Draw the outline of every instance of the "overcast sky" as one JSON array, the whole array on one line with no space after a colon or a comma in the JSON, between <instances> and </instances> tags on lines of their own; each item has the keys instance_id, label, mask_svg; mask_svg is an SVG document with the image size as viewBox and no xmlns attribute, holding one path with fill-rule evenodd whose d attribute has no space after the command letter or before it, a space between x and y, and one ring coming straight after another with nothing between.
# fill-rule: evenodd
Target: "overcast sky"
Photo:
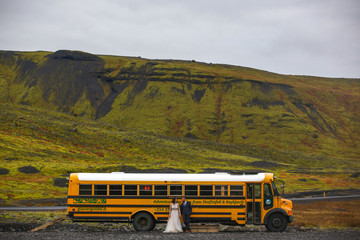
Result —
<instances>
[{"instance_id":1,"label":"overcast sky","mask_svg":"<svg viewBox=\"0 0 360 240\"><path fill-rule=\"evenodd\" d=\"M201 0L49 0L0 0L0 50L34 51L39 50L55 51L61 49L79 50L96 54L104 54L126 56L138 56L155 59L174 59L193 60L211 63L222 63L256 68L278 73L332 77L360 77L360 0Z\"/></svg>"}]
</instances>

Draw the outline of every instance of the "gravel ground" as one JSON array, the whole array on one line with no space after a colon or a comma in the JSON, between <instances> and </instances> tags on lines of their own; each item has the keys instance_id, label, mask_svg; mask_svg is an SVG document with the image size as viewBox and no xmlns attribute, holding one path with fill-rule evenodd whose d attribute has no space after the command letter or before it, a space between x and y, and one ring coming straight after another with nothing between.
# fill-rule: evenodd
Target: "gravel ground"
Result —
<instances>
[{"instance_id":1,"label":"gravel ground","mask_svg":"<svg viewBox=\"0 0 360 240\"><path fill-rule=\"evenodd\" d=\"M117 239L174 239L178 240L187 239L214 240L218 239L222 240L233 239L262 239L266 240L277 239L297 239L302 240L319 239L334 240L332 239L360 240L360 229L350 229L340 230L336 229L322 230L314 228L292 227L288 227L286 231L282 233L275 233L267 232L263 226L257 226L241 228L237 227L221 227L222 232L216 233L188 233L168 234L162 233L163 226L159 226L154 230L150 232L135 232L132 227L125 225L116 226L111 224L100 227L96 227L88 225L76 224L55 224L47 229L36 232L30 232L30 230L40 225L36 224L25 224L21 223L13 224L8 224L0 223L0 239L14 239L19 240L26 239L47 239L51 240L62 239L80 239L84 240Z\"/></svg>"},{"instance_id":2,"label":"gravel ground","mask_svg":"<svg viewBox=\"0 0 360 240\"><path fill-rule=\"evenodd\" d=\"M257 240L262 239L266 240L277 239L295 239L293 240L302 239L306 240L315 239L322 239L326 240L341 239L351 240L352 239L359 239L359 232L350 231L332 231L310 232L292 232L276 233L254 232L237 232L227 233L223 232L219 233L190 233L166 234L159 232L137 233L126 233L104 232L61 232L46 231L37 233L23 232L18 232L10 233L0 232L0 239L47 239L51 240L60 239L81 239L86 240L94 239L98 240L103 239L132 239L136 240L141 239L173 239L179 240L192 239L215 240L219 239L223 240L228 239L255 239Z\"/></svg>"},{"instance_id":3,"label":"gravel ground","mask_svg":"<svg viewBox=\"0 0 360 240\"><path fill-rule=\"evenodd\" d=\"M322 239L326 240L341 239L351 240L360 239L360 231L330 230L325 230L327 231L305 232L300 232L296 231L292 232L275 233L263 232L230 232L208 233L189 233L169 234L165 234L159 231L155 231L142 233L108 232L79 232L75 231L71 232L59 231L45 231L32 233L30 232L0 232L0 239L15 239L19 240L24 239L47 239L51 240L60 239L77 239L88 240L92 239L96 240L105 239L148 239L175 239L173 240L192 239L214 240L219 239L223 240L228 239L255 239L257 240L262 239L266 240L277 239L291 239L298 240Z\"/></svg>"}]
</instances>

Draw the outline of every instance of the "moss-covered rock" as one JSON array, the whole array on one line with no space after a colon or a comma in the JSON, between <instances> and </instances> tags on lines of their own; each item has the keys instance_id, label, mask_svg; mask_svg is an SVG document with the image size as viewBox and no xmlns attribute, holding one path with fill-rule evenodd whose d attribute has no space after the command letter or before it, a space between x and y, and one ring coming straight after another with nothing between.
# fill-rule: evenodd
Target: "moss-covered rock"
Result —
<instances>
[{"instance_id":1,"label":"moss-covered rock","mask_svg":"<svg viewBox=\"0 0 360 240\"><path fill-rule=\"evenodd\" d=\"M31 174L39 173L40 172L36 167L30 166L25 166L23 167L19 167L18 170L20 173Z\"/></svg>"},{"instance_id":2,"label":"moss-covered rock","mask_svg":"<svg viewBox=\"0 0 360 240\"><path fill-rule=\"evenodd\" d=\"M5 168L0 167L0 175L5 175L9 174L9 170Z\"/></svg>"}]
</instances>

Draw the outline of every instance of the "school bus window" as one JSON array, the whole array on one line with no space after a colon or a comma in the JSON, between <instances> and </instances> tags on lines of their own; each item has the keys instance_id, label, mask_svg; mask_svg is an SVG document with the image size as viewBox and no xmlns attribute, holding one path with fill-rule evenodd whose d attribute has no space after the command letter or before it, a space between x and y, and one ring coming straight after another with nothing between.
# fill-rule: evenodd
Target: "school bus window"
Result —
<instances>
[{"instance_id":1,"label":"school bus window","mask_svg":"<svg viewBox=\"0 0 360 240\"><path fill-rule=\"evenodd\" d=\"M167 193L167 185L155 185L154 188L154 194L157 196L163 196L165 195L166 197Z\"/></svg>"},{"instance_id":2,"label":"school bus window","mask_svg":"<svg viewBox=\"0 0 360 240\"><path fill-rule=\"evenodd\" d=\"M263 186L264 194L264 209L271 209L273 206L273 196L271 188L271 185L269 183L265 183Z\"/></svg>"},{"instance_id":3,"label":"school bus window","mask_svg":"<svg viewBox=\"0 0 360 240\"><path fill-rule=\"evenodd\" d=\"M215 185L215 195L218 196L228 196L228 186L226 185Z\"/></svg>"},{"instance_id":4,"label":"school bus window","mask_svg":"<svg viewBox=\"0 0 360 240\"><path fill-rule=\"evenodd\" d=\"M185 185L185 196L197 196L198 186L196 185Z\"/></svg>"},{"instance_id":5,"label":"school bus window","mask_svg":"<svg viewBox=\"0 0 360 240\"><path fill-rule=\"evenodd\" d=\"M151 197L152 193L152 185L139 185L140 190L139 191L139 195L150 195Z\"/></svg>"},{"instance_id":6,"label":"school bus window","mask_svg":"<svg viewBox=\"0 0 360 240\"><path fill-rule=\"evenodd\" d=\"M180 185L170 185L170 195L181 196L182 194L182 187L184 186Z\"/></svg>"},{"instance_id":7,"label":"school bus window","mask_svg":"<svg viewBox=\"0 0 360 240\"><path fill-rule=\"evenodd\" d=\"M255 198L261 198L261 184L255 184Z\"/></svg>"},{"instance_id":8,"label":"school bus window","mask_svg":"<svg viewBox=\"0 0 360 240\"><path fill-rule=\"evenodd\" d=\"M264 184L264 197L271 197L272 196L272 192L270 184Z\"/></svg>"},{"instance_id":9,"label":"school bus window","mask_svg":"<svg viewBox=\"0 0 360 240\"><path fill-rule=\"evenodd\" d=\"M79 195L92 195L92 185L85 184L81 184L80 186L79 184Z\"/></svg>"},{"instance_id":10,"label":"school bus window","mask_svg":"<svg viewBox=\"0 0 360 240\"><path fill-rule=\"evenodd\" d=\"M122 185L109 185L109 195L122 195Z\"/></svg>"},{"instance_id":11,"label":"school bus window","mask_svg":"<svg viewBox=\"0 0 360 240\"><path fill-rule=\"evenodd\" d=\"M94 195L107 195L107 185L94 185Z\"/></svg>"},{"instance_id":12,"label":"school bus window","mask_svg":"<svg viewBox=\"0 0 360 240\"><path fill-rule=\"evenodd\" d=\"M212 196L213 194L213 186L211 185L200 185L200 196Z\"/></svg>"},{"instance_id":13,"label":"school bus window","mask_svg":"<svg viewBox=\"0 0 360 240\"><path fill-rule=\"evenodd\" d=\"M124 195L137 195L137 185L124 185Z\"/></svg>"},{"instance_id":14,"label":"school bus window","mask_svg":"<svg viewBox=\"0 0 360 240\"><path fill-rule=\"evenodd\" d=\"M247 187L247 192L246 190L247 197L248 199L253 198L253 184L248 184Z\"/></svg>"},{"instance_id":15,"label":"school bus window","mask_svg":"<svg viewBox=\"0 0 360 240\"><path fill-rule=\"evenodd\" d=\"M230 186L230 196L243 196L243 186L241 185L234 185Z\"/></svg>"}]
</instances>

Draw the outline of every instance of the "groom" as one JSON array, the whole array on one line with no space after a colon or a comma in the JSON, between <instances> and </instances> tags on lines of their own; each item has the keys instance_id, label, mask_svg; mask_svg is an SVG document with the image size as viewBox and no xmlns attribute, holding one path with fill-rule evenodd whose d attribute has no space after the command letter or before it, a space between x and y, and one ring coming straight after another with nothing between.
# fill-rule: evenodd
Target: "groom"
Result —
<instances>
[{"instance_id":1,"label":"groom","mask_svg":"<svg viewBox=\"0 0 360 240\"><path fill-rule=\"evenodd\" d=\"M182 204L180 205L182 216L183 214L183 220L186 227L186 232L191 232L190 227L190 216L192 212L192 208L191 203L187 201L185 197L182 197Z\"/></svg>"}]
</instances>

